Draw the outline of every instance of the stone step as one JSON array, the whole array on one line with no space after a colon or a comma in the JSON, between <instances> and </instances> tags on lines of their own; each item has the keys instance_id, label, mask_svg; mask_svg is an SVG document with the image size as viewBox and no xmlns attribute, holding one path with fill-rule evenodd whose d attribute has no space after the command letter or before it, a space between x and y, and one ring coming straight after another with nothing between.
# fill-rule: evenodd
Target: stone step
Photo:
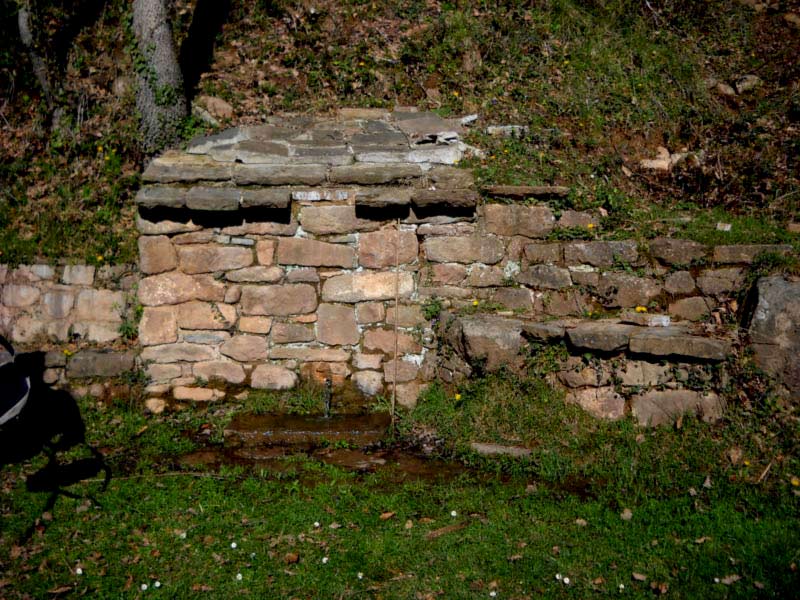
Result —
<instances>
[{"instance_id":1,"label":"stone step","mask_svg":"<svg viewBox=\"0 0 800 600\"><path fill-rule=\"evenodd\" d=\"M259 415L245 414L236 416L224 431L225 446L231 448L244 448L283 446L298 448L312 448L338 442L346 442L352 446L361 447L378 442L385 438L390 422L390 416L386 413L374 413L363 415L344 414L327 417L320 415Z\"/></svg>"}]
</instances>

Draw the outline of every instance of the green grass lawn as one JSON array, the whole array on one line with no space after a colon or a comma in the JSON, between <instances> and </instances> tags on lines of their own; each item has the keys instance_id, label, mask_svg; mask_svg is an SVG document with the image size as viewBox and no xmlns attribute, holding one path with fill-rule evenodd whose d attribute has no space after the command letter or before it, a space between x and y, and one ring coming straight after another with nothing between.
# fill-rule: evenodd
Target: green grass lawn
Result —
<instances>
[{"instance_id":1,"label":"green grass lawn","mask_svg":"<svg viewBox=\"0 0 800 600\"><path fill-rule=\"evenodd\" d=\"M437 386L421 399L417 409L401 419L401 431L435 427L445 443L442 454L473 465L457 474L442 465L442 475L416 477L388 466L372 474L354 473L304 457L287 458L277 470L260 463L209 468L180 466L179 455L219 443L223 425L240 406L232 404L147 418L135 407L78 401L91 442L101 448L114 474L106 491L95 478L67 487L76 498L61 496L44 515L48 494L27 492L24 479L46 464L44 457L2 468L0 478L0 598L87 596L102 598L153 597L369 598L505 598L618 596L645 597L664 592L679 598L792 597L800 580L796 571L800 550L798 538L797 421L791 409L774 407L731 408L725 422L712 426L689 420L677 429L641 430L628 421L601 424L564 402L540 381L493 377L450 389ZM465 451L468 440L525 444L534 451L527 462L488 461ZM314 401L305 391L295 407L304 412ZM292 406L292 402L260 399L256 406ZM66 462L86 455L74 450L61 458ZM33 524L31 539L19 540Z\"/></svg>"}]
</instances>

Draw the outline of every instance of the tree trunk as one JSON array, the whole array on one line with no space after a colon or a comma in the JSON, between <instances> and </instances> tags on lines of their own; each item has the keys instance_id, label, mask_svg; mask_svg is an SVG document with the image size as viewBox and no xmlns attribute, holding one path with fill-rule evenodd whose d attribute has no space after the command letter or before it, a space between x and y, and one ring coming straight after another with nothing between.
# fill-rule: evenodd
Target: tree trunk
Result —
<instances>
[{"instance_id":1,"label":"tree trunk","mask_svg":"<svg viewBox=\"0 0 800 600\"><path fill-rule=\"evenodd\" d=\"M156 152L177 139L180 126L187 113L187 106L182 79L165 0L133 0L133 31L136 41L136 53L133 58L137 77L136 105L141 117L141 132L143 149L147 152Z\"/></svg>"},{"instance_id":2,"label":"tree trunk","mask_svg":"<svg viewBox=\"0 0 800 600\"><path fill-rule=\"evenodd\" d=\"M53 98L50 85L48 70L44 60L38 53L31 30L31 12L28 0L21 0L19 3L18 20L18 28L21 40L27 51L33 67L34 73L41 88L48 110L52 111L53 107Z\"/></svg>"}]
</instances>

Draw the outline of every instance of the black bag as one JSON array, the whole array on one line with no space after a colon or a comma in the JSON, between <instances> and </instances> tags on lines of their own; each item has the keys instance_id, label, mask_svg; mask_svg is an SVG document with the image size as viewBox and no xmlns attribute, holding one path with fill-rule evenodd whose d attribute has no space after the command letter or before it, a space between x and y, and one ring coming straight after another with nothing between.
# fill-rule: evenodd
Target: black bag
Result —
<instances>
[{"instance_id":1,"label":"black bag","mask_svg":"<svg viewBox=\"0 0 800 600\"><path fill-rule=\"evenodd\" d=\"M0 335L0 426L18 416L24 407L28 399L30 391L30 378L24 374L15 362L15 353L13 347L4 337Z\"/></svg>"}]
</instances>

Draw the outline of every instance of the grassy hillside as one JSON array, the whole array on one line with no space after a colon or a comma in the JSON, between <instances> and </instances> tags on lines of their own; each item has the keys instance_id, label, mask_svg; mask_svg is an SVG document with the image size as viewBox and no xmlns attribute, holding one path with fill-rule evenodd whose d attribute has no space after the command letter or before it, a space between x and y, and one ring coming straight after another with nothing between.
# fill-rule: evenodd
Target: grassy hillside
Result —
<instances>
[{"instance_id":1,"label":"grassy hillside","mask_svg":"<svg viewBox=\"0 0 800 600\"><path fill-rule=\"evenodd\" d=\"M755 9L745 3L717 1L686 3L673 0L514 1L502 3L375 0L246 2L235 0L217 38L213 61L199 81L196 97L218 97L231 105L233 114L220 125L256 122L277 111L324 112L339 106L379 106L412 105L450 115L479 114L468 141L487 150L485 159L471 163L482 182L565 184L574 190L564 207L602 207L611 214L601 235L623 236L684 235L707 241L794 241L786 223L800 220L800 28L790 14L800 14L800 2L790 0ZM138 151L135 112L132 99L128 2L84 0L68 7L38 6L36 25L53 70L62 86L57 100L63 115L55 131L17 36L13 9L3 5L0 56L0 85L7 94L1 109L7 133L0 142L0 261L15 262L65 255L95 263L129 261L134 257L131 199L145 157ZM664 175L640 168L640 160L655 157L660 145L672 153L688 151L693 156ZM489 123L529 126L529 133L518 139L492 138L481 133ZM179 43L190 30L194 1L176 2L174 23ZM187 136L203 129L196 118L186 123ZM735 225L726 236L714 229L720 220ZM746 75L755 86L736 94Z\"/></svg>"}]
</instances>

